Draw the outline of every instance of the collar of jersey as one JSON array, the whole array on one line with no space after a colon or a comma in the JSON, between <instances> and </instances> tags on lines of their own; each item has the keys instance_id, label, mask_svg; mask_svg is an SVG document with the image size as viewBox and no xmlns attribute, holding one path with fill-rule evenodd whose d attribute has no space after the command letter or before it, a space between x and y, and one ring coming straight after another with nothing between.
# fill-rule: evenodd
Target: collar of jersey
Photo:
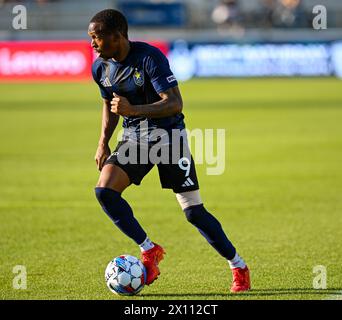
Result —
<instances>
[{"instance_id":1,"label":"collar of jersey","mask_svg":"<svg viewBox=\"0 0 342 320\"><path fill-rule=\"evenodd\" d=\"M123 65L124 64L129 60L131 55L132 55L133 47L133 42L129 41L130 48L128 53L124 60L120 62L116 61L112 58L109 59L112 63L117 64Z\"/></svg>"}]
</instances>

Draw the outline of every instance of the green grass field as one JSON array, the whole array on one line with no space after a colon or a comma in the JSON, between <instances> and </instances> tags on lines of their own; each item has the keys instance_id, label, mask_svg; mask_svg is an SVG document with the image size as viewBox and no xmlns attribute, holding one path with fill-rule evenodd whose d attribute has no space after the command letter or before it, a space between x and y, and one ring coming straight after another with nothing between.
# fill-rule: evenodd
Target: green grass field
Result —
<instances>
[{"instance_id":1,"label":"green grass field","mask_svg":"<svg viewBox=\"0 0 342 320\"><path fill-rule=\"evenodd\" d=\"M165 247L167 254L161 265L161 278L132 299L327 299L341 297L342 283L342 82L334 79L279 79L253 80L198 80L181 84L187 128L226 128L226 171L220 176L207 176L205 164L197 167L202 197L206 206L221 222L226 232L250 267L253 289L247 293L236 295L229 294L231 276L227 264L186 220L172 192L160 189L156 167L143 181L140 187L132 186L123 195L131 204L137 217L152 239ZM98 173L93 159L100 131L101 103L97 88L92 84L0 84L0 131L1 137L0 160L0 299L127 299L111 294L104 283L104 269L112 257L124 253L139 255L139 249L113 226L96 201L93 188L98 178ZM14 290L11 284L15 275L12 270L15 265L24 265L27 269L27 290ZM327 290L313 289L313 267L323 264L327 269ZM113 137L111 148L116 142Z\"/></svg>"}]
</instances>

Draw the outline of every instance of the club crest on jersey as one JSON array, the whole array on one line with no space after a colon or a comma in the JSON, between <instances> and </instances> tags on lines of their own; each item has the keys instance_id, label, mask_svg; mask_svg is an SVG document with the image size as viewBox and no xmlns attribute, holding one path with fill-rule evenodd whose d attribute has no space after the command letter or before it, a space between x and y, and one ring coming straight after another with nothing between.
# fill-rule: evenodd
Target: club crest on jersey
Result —
<instances>
[{"instance_id":1,"label":"club crest on jersey","mask_svg":"<svg viewBox=\"0 0 342 320\"><path fill-rule=\"evenodd\" d=\"M141 72L136 69L135 70L133 74L134 81L137 86L142 86L144 83L144 77L143 72Z\"/></svg>"}]
</instances>

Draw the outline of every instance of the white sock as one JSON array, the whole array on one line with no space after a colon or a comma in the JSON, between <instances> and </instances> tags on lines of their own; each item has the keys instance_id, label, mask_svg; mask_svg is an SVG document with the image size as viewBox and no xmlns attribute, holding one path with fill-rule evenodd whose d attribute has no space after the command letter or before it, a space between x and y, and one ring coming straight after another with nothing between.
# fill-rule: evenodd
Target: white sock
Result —
<instances>
[{"instance_id":1,"label":"white sock","mask_svg":"<svg viewBox=\"0 0 342 320\"><path fill-rule=\"evenodd\" d=\"M229 265L231 269L236 268L242 268L242 269L246 267L246 265L244 261L238 254L237 252L236 254L232 260L228 260Z\"/></svg>"},{"instance_id":2,"label":"white sock","mask_svg":"<svg viewBox=\"0 0 342 320\"><path fill-rule=\"evenodd\" d=\"M143 252L151 249L155 246L154 245L151 240L147 237L146 238L143 243L139 245L141 252Z\"/></svg>"}]
</instances>

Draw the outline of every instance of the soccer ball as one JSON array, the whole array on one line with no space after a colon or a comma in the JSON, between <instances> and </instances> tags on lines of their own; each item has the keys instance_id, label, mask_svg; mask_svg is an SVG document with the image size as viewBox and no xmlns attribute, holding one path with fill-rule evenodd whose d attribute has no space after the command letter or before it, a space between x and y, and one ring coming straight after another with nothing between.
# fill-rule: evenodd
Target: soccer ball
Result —
<instances>
[{"instance_id":1,"label":"soccer ball","mask_svg":"<svg viewBox=\"0 0 342 320\"><path fill-rule=\"evenodd\" d=\"M121 295L134 295L140 292L143 288L145 284L146 276L146 271L145 267L139 259L133 256L125 254L117 257L110 261L105 271L105 280L108 287L110 291L116 294Z\"/></svg>"}]
</instances>

